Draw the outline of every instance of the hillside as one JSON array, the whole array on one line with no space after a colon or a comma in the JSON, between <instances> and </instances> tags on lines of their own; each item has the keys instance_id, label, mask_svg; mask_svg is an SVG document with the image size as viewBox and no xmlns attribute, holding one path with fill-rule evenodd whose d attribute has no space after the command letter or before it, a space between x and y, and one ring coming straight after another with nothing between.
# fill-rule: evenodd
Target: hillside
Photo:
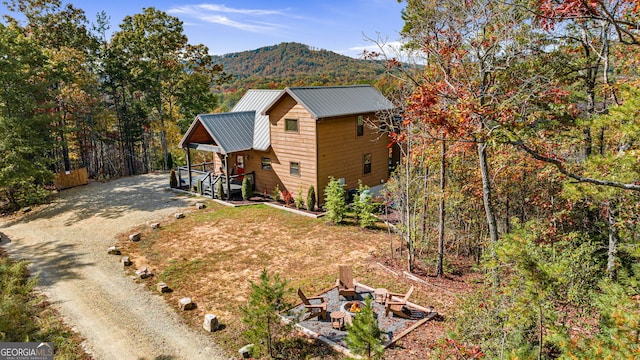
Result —
<instances>
[{"instance_id":1,"label":"hillside","mask_svg":"<svg viewBox=\"0 0 640 360\"><path fill-rule=\"evenodd\" d=\"M362 83L374 83L384 72L384 67L381 62L361 59L356 59L330 51L313 49L306 45L298 43L282 43L277 45L246 51L218 56L214 58L215 63L222 64L226 72L233 75L233 80L222 88L223 96L222 103L228 107L237 101L245 90L251 88L283 88L287 86L336 85L344 85Z\"/></svg>"}]
</instances>

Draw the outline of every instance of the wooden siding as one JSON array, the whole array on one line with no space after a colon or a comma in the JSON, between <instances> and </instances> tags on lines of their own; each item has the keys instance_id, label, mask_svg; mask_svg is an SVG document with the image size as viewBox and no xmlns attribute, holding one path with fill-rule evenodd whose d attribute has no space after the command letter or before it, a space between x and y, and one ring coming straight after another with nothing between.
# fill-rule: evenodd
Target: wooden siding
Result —
<instances>
[{"instance_id":1,"label":"wooden siding","mask_svg":"<svg viewBox=\"0 0 640 360\"><path fill-rule=\"evenodd\" d=\"M210 144L217 145L213 140L202 124L198 121L192 135L189 139L189 142L193 143L197 143Z\"/></svg>"},{"instance_id":2,"label":"wooden siding","mask_svg":"<svg viewBox=\"0 0 640 360\"><path fill-rule=\"evenodd\" d=\"M324 189L329 181L329 177L345 178L345 189L357 189L359 178L364 185L371 187L379 185L388 179L388 169L389 151L387 147L389 137L365 125L363 136L356 136L357 122L357 116L349 116L340 118L324 119L318 122L318 168L319 168L317 193L320 199L324 198ZM368 175L363 173L363 156L370 152L372 156L371 171ZM365 115L365 124L375 119L374 114Z\"/></svg>"},{"instance_id":3,"label":"wooden siding","mask_svg":"<svg viewBox=\"0 0 640 360\"><path fill-rule=\"evenodd\" d=\"M270 158L273 164L276 155L270 150L265 152L261 151L254 151L256 150L244 153L248 156L248 160L245 155L245 173L255 171L255 192L257 193L270 195L275 187L277 183L282 190L282 184L273 170L262 170L261 161L262 157L266 157Z\"/></svg>"},{"instance_id":4,"label":"wooden siding","mask_svg":"<svg viewBox=\"0 0 640 360\"><path fill-rule=\"evenodd\" d=\"M272 171L279 180L281 190L290 192L293 198L297 197L299 189L302 188L303 197L306 202L306 196L309 186L313 185L317 194L318 189L317 182L316 141L316 122L302 105L296 103L292 98L287 96L281 100L277 106L270 111L271 153ZM285 131L285 119L298 119L298 132ZM299 175L290 175L290 162L299 162ZM271 191L275 186L275 182L268 184Z\"/></svg>"}]
</instances>

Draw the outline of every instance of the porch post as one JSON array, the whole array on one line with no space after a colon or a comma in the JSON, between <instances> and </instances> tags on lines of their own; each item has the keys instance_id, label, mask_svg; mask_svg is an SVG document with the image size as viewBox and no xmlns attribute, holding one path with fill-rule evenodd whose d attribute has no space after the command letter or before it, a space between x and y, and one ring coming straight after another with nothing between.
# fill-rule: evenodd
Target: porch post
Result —
<instances>
[{"instance_id":1,"label":"porch post","mask_svg":"<svg viewBox=\"0 0 640 360\"><path fill-rule=\"evenodd\" d=\"M225 175L227 190L227 200L231 199L230 198L231 189L230 182L229 166L228 159L228 154L225 154Z\"/></svg>"},{"instance_id":2,"label":"porch post","mask_svg":"<svg viewBox=\"0 0 640 360\"><path fill-rule=\"evenodd\" d=\"M190 192L192 188L192 179L191 166L190 149L187 143L186 152L187 165L188 173L188 184L189 186L188 191Z\"/></svg>"}]
</instances>

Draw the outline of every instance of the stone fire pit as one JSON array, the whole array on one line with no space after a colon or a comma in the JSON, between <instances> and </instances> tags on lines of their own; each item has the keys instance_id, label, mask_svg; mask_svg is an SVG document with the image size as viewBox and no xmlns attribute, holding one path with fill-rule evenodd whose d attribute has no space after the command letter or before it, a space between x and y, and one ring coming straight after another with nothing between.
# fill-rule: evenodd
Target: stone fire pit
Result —
<instances>
[{"instance_id":1,"label":"stone fire pit","mask_svg":"<svg viewBox=\"0 0 640 360\"><path fill-rule=\"evenodd\" d=\"M363 302L355 300L356 301L348 301L342 304L341 307L341 311L343 311L348 314L352 316L354 316L359 313L363 309L365 305Z\"/></svg>"}]
</instances>

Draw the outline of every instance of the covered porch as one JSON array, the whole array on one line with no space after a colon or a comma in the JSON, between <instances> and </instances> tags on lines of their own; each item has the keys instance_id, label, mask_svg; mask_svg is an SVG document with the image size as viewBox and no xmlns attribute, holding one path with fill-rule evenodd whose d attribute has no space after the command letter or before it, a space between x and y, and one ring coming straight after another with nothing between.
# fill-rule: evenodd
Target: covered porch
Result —
<instances>
[{"instance_id":1,"label":"covered porch","mask_svg":"<svg viewBox=\"0 0 640 360\"><path fill-rule=\"evenodd\" d=\"M179 187L212 198L229 199L241 193L242 182L246 176L254 189L255 185L255 172L245 172L245 162L252 147L255 111L215 114L204 114L198 115L182 139L179 146L186 151L187 165L176 169ZM194 151L214 154L211 161L206 161L194 164L192 160ZM222 193L220 193L220 184L222 184Z\"/></svg>"}]
</instances>

